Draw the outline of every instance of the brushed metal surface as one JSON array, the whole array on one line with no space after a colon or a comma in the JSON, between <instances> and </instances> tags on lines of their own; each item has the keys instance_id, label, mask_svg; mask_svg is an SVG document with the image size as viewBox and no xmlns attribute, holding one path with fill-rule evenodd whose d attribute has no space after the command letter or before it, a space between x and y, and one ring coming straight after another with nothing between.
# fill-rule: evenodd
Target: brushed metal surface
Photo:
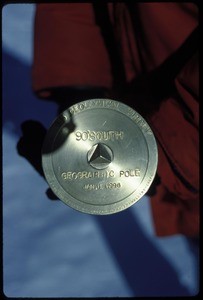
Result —
<instances>
[{"instance_id":1,"label":"brushed metal surface","mask_svg":"<svg viewBox=\"0 0 203 300\"><path fill-rule=\"evenodd\" d=\"M55 194L65 203L71 207L84 213L97 214L112 214L123 210L131 206L143 196L149 188L154 178L157 167L158 155L156 142L152 131L146 121L135 110L121 102L109 99L91 99L76 104L67 109L56 118L47 133L42 150L42 164L46 180Z\"/></svg>"}]
</instances>

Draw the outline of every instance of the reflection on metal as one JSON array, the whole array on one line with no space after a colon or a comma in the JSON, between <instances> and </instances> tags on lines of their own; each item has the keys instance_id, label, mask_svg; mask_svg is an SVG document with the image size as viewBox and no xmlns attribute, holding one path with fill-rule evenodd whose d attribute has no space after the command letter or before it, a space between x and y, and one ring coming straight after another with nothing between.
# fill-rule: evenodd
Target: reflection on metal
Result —
<instances>
[{"instance_id":1,"label":"reflection on metal","mask_svg":"<svg viewBox=\"0 0 203 300\"><path fill-rule=\"evenodd\" d=\"M97 143L99 144L95 144L88 152L88 161L91 166L97 169L101 169L105 168L112 162L113 156L112 150L106 145L101 143Z\"/></svg>"},{"instance_id":2,"label":"reflection on metal","mask_svg":"<svg viewBox=\"0 0 203 300\"><path fill-rule=\"evenodd\" d=\"M72 106L59 115L53 123L47 133L42 150L42 164L46 179L54 193L65 203L71 207L82 212L93 214L112 214L123 210L131 206L143 196L149 188L154 178L156 172L158 156L156 142L152 131L146 121L134 110L130 107L120 102L109 99L91 99L76 104Z\"/></svg>"}]
</instances>

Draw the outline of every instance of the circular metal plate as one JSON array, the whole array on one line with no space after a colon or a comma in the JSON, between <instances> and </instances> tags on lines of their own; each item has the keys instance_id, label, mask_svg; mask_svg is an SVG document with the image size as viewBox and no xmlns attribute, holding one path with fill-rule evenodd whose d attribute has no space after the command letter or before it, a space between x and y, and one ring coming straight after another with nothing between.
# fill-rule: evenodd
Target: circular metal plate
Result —
<instances>
[{"instance_id":1,"label":"circular metal plate","mask_svg":"<svg viewBox=\"0 0 203 300\"><path fill-rule=\"evenodd\" d=\"M112 214L123 210L129 207L141 198L149 188L154 178L156 172L158 156L156 142L152 131L144 119L134 110L128 106L120 102L109 99L91 99L79 103L72 106L59 115L53 123L47 133L42 150L42 164L46 179L54 193L65 203L71 207L82 212L93 214Z\"/></svg>"}]
</instances>

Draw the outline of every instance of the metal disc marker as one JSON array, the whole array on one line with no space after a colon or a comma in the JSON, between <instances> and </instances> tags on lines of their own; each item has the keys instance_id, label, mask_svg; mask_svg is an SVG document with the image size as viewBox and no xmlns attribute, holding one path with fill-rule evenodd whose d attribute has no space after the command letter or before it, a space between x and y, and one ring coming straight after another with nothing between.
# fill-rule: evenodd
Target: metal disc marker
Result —
<instances>
[{"instance_id":1,"label":"metal disc marker","mask_svg":"<svg viewBox=\"0 0 203 300\"><path fill-rule=\"evenodd\" d=\"M109 99L91 99L76 104L67 109L56 118L48 131L44 141L42 152L42 164L46 180L55 194L66 204L75 209L85 213L102 215L115 213L123 210L131 206L143 196L149 188L154 178L157 167L158 155L156 142L152 131L143 117L130 107L123 103Z\"/></svg>"}]
</instances>

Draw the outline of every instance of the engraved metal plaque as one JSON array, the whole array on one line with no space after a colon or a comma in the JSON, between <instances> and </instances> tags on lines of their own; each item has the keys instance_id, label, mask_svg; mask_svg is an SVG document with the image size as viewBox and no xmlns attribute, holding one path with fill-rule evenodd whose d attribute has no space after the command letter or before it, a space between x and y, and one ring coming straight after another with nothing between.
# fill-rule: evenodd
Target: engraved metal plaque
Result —
<instances>
[{"instance_id":1,"label":"engraved metal plaque","mask_svg":"<svg viewBox=\"0 0 203 300\"><path fill-rule=\"evenodd\" d=\"M149 188L154 178L156 172L158 156L156 142L152 131L143 117L130 107L120 102L109 99L91 99L73 105L58 116L51 126L46 135L42 151L42 164L45 176L48 183L55 194L66 204L75 209L85 213L102 215L115 213L123 210L131 206L143 196Z\"/></svg>"}]
</instances>

